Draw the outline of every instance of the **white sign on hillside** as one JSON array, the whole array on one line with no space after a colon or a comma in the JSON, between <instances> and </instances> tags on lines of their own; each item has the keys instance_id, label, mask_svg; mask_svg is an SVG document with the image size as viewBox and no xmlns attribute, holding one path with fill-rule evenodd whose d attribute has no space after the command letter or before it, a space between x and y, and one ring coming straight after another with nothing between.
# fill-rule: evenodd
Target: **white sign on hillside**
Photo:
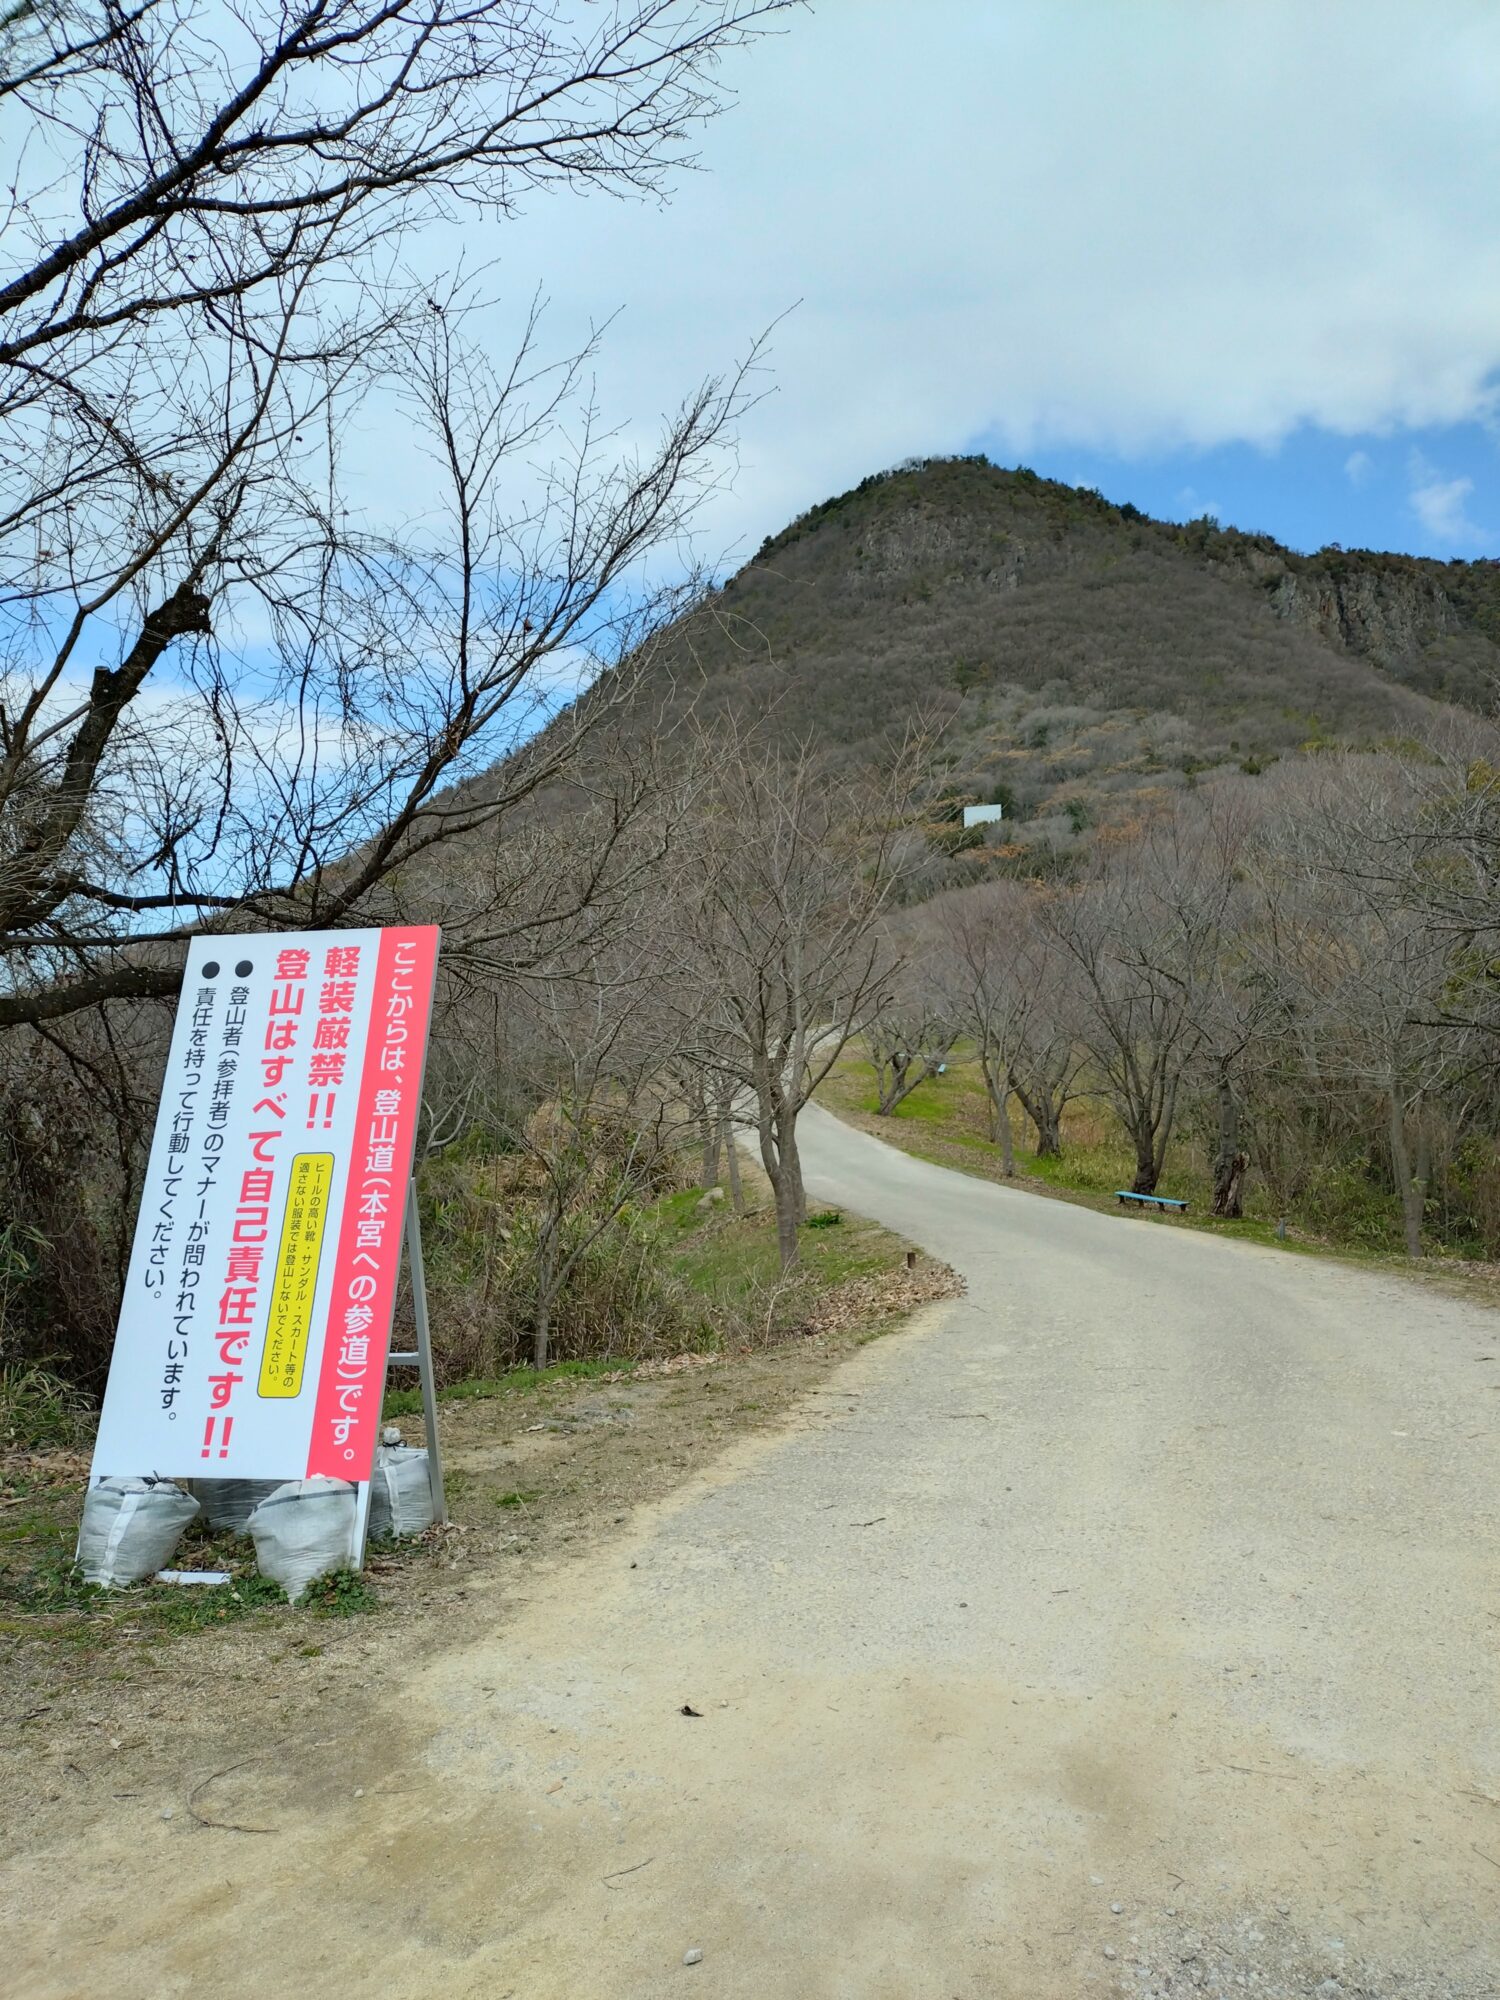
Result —
<instances>
[{"instance_id":1,"label":"white sign on hillside","mask_svg":"<svg viewBox=\"0 0 1500 2000\"><path fill-rule=\"evenodd\" d=\"M92 1467L92 1476L296 1478L320 1474L367 1481L377 1440L436 966L438 930L420 927L197 938L190 945Z\"/></svg>"}]
</instances>

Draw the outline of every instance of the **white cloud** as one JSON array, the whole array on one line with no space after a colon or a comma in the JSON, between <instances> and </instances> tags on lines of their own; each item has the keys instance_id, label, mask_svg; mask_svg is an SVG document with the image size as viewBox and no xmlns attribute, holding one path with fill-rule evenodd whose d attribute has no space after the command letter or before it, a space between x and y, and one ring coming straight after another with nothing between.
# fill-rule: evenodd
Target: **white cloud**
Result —
<instances>
[{"instance_id":1,"label":"white cloud","mask_svg":"<svg viewBox=\"0 0 1500 2000\"><path fill-rule=\"evenodd\" d=\"M1253 8L1184 8L1170 0L926 0L917 12L892 0L825 0L727 67L740 102L704 135L702 165L666 209L593 199L541 199L520 223L464 233L471 257L499 256L499 280L521 300L541 277L560 338L621 305L598 371L604 411L646 422L800 299L774 339L775 392L746 419L737 491L710 511L710 551L734 539L745 552L798 509L909 453L957 449L981 436L1015 457L1046 441L1132 453L1248 441L1269 447L1309 422L1348 434L1463 421L1493 409L1500 348L1500 13L1484 0L1259 0Z\"/></svg>"},{"instance_id":2,"label":"white cloud","mask_svg":"<svg viewBox=\"0 0 1500 2000\"><path fill-rule=\"evenodd\" d=\"M1351 484L1358 489L1366 484L1375 471L1374 461L1368 453L1362 450L1356 450L1345 460L1344 471Z\"/></svg>"},{"instance_id":3,"label":"white cloud","mask_svg":"<svg viewBox=\"0 0 1500 2000\"><path fill-rule=\"evenodd\" d=\"M1438 470L1419 452L1413 451L1410 461L1411 488L1409 498L1412 509L1430 538L1444 548L1493 547L1496 538L1470 519L1467 512L1467 503L1474 490L1474 481L1467 477L1443 478Z\"/></svg>"}]
</instances>

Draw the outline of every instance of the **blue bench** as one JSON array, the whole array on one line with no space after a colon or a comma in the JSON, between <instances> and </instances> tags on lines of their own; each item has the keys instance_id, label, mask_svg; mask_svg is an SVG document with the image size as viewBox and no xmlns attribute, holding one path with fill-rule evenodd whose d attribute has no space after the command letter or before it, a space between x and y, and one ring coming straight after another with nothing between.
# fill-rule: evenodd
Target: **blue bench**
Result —
<instances>
[{"instance_id":1,"label":"blue bench","mask_svg":"<svg viewBox=\"0 0 1500 2000\"><path fill-rule=\"evenodd\" d=\"M1124 1190L1117 1190L1117 1199L1122 1203L1134 1203L1147 1207L1185 1212L1189 1209L1187 1201Z\"/></svg>"}]
</instances>

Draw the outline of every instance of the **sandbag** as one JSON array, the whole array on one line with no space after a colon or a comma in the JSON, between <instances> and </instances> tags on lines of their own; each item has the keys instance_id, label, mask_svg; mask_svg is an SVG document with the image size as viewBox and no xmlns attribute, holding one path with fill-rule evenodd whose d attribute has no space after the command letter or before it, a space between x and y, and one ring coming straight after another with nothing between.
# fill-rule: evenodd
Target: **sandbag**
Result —
<instances>
[{"instance_id":1,"label":"sandbag","mask_svg":"<svg viewBox=\"0 0 1500 2000\"><path fill-rule=\"evenodd\" d=\"M105 1478L86 1492L77 1558L85 1578L92 1583L116 1587L139 1581L167 1566L186 1526L199 1512L199 1502L170 1481L135 1478Z\"/></svg>"},{"instance_id":2,"label":"sandbag","mask_svg":"<svg viewBox=\"0 0 1500 2000\"><path fill-rule=\"evenodd\" d=\"M291 1602L298 1603L312 1582L324 1575L350 1566L357 1497L353 1484L321 1476L279 1484L249 1515L246 1527L254 1541L260 1573L282 1586Z\"/></svg>"},{"instance_id":3,"label":"sandbag","mask_svg":"<svg viewBox=\"0 0 1500 2000\"><path fill-rule=\"evenodd\" d=\"M227 1479L200 1479L193 1482L193 1489L198 1496L206 1520L215 1528L226 1529L238 1534L246 1534L249 1514L283 1482L275 1480Z\"/></svg>"},{"instance_id":4,"label":"sandbag","mask_svg":"<svg viewBox=\"0 0 1500 2000\"><path fill-rule=\"evenodd\" d=\"M417 1536L432 1526L435 1517L427 1449L400 1445L383 1445L376 1450L372 1474L368 1534L371 1539Z\"/></svg>"}]
</instances>

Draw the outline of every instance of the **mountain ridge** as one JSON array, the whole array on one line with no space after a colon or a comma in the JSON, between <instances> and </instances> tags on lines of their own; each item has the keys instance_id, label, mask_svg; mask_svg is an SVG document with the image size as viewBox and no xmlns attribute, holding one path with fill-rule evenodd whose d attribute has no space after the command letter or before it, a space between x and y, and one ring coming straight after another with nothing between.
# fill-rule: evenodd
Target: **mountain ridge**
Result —
<instances>
[{"instance_id":1,"label":"mountain ridge","mask_svg":"<svg viewBox=\"0 0 1500 2000\"><path fill-rule=\"evenodd\" d=\"M663 657L709 719L722 707L863 758L917 714L942 724L945 793L1002 800L1010 825L990 840L1063 845L1085 825L1134 813L1141 794L1174 790L1221 766L1254 771L1283 756L1334 745L1374 747L1470 730L1481 736L1500 681L1500 562L1466 563L1332 547L1304 556L1264 536L1203 521L1164 523L1094 492L969 457L920 460L871 477L801 515L759 549L672 637Z\"/></svg>"}]
</instances>

